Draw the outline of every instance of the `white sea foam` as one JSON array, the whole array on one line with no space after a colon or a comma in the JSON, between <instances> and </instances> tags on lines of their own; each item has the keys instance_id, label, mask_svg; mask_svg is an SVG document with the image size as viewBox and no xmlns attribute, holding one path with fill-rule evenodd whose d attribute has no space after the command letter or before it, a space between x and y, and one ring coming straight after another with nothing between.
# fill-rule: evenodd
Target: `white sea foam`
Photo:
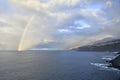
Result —
<instances>
[{"instance_id":1,"label":"white sea foam","mask_svg":"<svg viewBox=\"0 0 120 80\"><path fill-rule=\"evenodd\" d=\"M114 71L120 71L120 70L116 69L118 68L108 67L110 64L97 63L91 63L91 65L93 65L97 67L101 70L105 70Z\"/></svg>"},{"instance_id":2,"label":"white sea foam","mask_svg":"<svg viewBox=\"0 0 120 80\"><path fill-rule=\"evenodd\" d=\"M117 54L119 52L113 52L111 53Z\"/></svg>"},{"instance_id":3,"label":"white sea foam","mask_svg":"<svg viewBox=\"0 0 120 80\"><path fill-rule=\"evenodd\" d=\"M105 64L99 63L92 63L90 64L101 68L108 68L106 67L110 65L109 64Z\"/></svg>"},{"instance_id":4,"label":"white sea foam","mask_svg":"<svg viewBox=\"0 0 120 80\"><path fill-rule=\"evenodd\" d=\"M105 60L109 61L117 57L115 56L105 56L101 58L104 60Z\"/></svg>"},{"instance_id":5,"label":"white sea foam","mask_svg":"<svg viewBox=\"0 0 120 80\"><path fill-rule=\"evenodd\" d=\"M114 59L118 56L120 55L111 55L109 56L105 56L101 58L104 60L110 61Z\"/></svg>"}]
</instances>

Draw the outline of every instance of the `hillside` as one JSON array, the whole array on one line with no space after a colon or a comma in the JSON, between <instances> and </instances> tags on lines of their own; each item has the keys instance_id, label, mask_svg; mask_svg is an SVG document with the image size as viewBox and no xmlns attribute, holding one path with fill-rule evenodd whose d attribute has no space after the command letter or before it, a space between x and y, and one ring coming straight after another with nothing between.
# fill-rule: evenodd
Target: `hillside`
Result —
<instances>
[{"instance_id":1,"label":"hillside","mask_svg":"<svg viewBox=\"0 0 120 80\"><path fill-rule=\"evenodd\" d=\"M112 67L114 67L120 69L120 46L120 39L113 39L115 40L103 41L105 40L96 42L92 45L88 45L81 47L76 48L75 50L84 51L107 51L114 52L114 51L119 53L119 55L118 53L119 57L118 55L116 58L110 61Z\"/></svg>"},{"instance_id":2,"label":"hillside","mask_svg":"<svg viewBox=\"0 0 120 80\"><path fill-rule=\"evenodd\" d=\"M75 50L88 51L120 51L120 39L114 39L116 40L104 41L106 42L102 41L104 42L99 42L99 41L92 45L88 45L76 48Z\"/></svg>"}]
</instances>

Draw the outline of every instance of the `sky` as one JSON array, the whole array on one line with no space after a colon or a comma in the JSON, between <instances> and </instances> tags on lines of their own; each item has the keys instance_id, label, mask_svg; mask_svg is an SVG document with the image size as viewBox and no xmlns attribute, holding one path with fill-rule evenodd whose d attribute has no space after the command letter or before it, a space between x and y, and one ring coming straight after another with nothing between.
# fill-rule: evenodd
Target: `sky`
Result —
<instances>
[{"instance_id":1,"label":"sky","mask_svg":"<svg viewBox=\"0 0 120 80\"><path fill-rule=\"evenodd\" d=\"M120 0L0 0L0 50L18 50L19 47L21 49L20 50L47 49L68 49L76 47L90 44L99 40L101 40L107 38L120 38Z\"/></svg>"}]
</instances>

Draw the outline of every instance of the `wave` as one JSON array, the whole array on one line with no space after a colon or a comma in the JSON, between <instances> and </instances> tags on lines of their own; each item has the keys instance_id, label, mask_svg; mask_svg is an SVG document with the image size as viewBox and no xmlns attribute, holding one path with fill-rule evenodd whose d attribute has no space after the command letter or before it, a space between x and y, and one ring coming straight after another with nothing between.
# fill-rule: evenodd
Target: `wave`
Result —
<instances>
[{"instance_id":1,"label":"wave","mask_svg":"<svg viewBox=\"0 0 120 80\"><path fill-rule=\"evenodd\" d=\"M101 58L104 60L110 61L117 57L118 56L105 56Z\"/></svg>"},{"instance_id":2,"label":"wave","mask_svg":"<svg viewBox=\"0 0 120 80\"><path fill-rule=\"evenodd\" d=\"M98 67L99 67L100 70L104 70L115 71L120 71L119 69L111 67L108 67L111 65L109 64L97 63L92 63L90 64Z\"/></svg>"}]
</instances>

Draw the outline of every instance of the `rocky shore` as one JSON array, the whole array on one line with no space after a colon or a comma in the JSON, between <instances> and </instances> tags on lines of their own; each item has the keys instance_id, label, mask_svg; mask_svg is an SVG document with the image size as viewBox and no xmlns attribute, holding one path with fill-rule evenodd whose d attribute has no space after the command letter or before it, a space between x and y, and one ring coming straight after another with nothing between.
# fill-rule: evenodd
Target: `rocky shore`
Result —
<instances>
[{"instance_id":1,"label":"rocky shore","mask_svg":"<svg viewBox=\"0 0 120 80\"><path fill-rule=\"evenodd\" d=\"M92 51L105 52L114 52L114 54L117 54L117 57L110 61L106 61L106 62L110 62L112 64L109 66L114 67L120 69L120 39L115 39L106 41L105 40L96 42L95 43L91 45L87 45L79 47L73 49L71 50L85 51Z\"/></svg>"},{"instance_id":2,"label":"rocky shore","mask_svg":"<svg viewBox=\"0 0 120 80\"><path fill-rule=\"evenodd\" d=\"M114 67L120 69L120 52L116 53L119 55L114 59L110 61L112 67Z\"/></svg>"},{"instance_id":3,"label":"rocky shore","mask_svg":"<svg viewBox=\"0 0 120 80\"><path fill-rule=\"evenodd\" d=\"M99 51L105 52L103 51L107 52L105 51L110 52L115 52L116 55L117 53L117 57L110 61L107 61L111 63L111 65L109 66L114 67L120 69L120 39L116 40L115 40L104 42L99 43L91 45L88 45L76 48L75 50L82 51L96 51L101 52Z\"/></svg>"}]
</instances>

